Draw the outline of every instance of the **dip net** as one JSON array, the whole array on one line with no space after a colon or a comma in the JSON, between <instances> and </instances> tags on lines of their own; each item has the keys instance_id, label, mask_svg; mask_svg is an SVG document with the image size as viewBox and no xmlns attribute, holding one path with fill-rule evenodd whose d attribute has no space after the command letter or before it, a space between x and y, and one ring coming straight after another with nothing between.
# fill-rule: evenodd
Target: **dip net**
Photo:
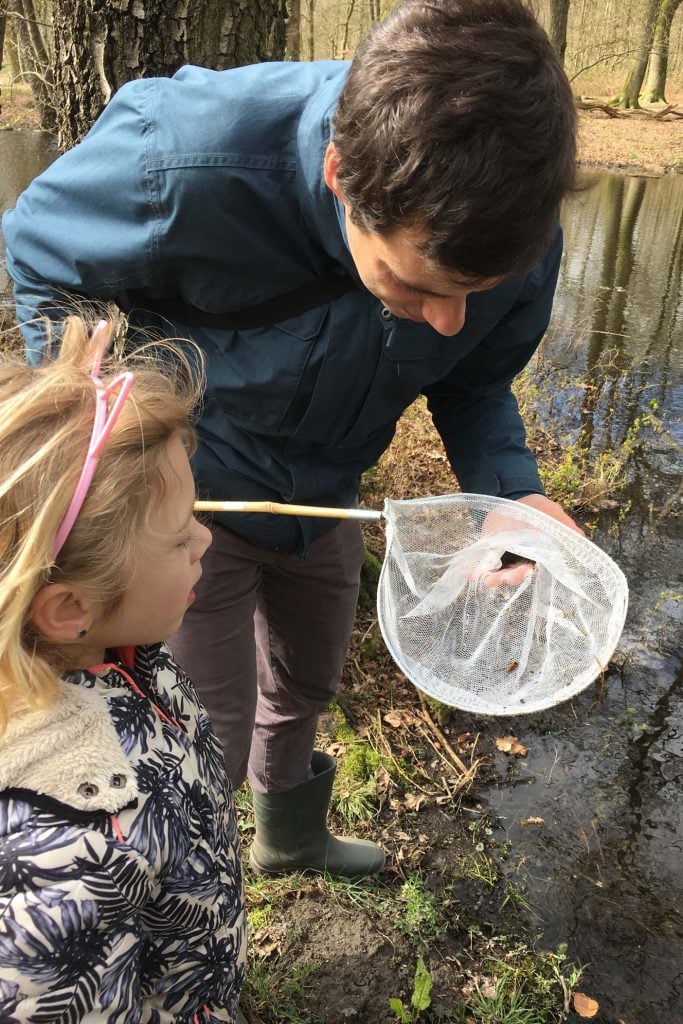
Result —
<instances>
[{"instance_id":1,"label":"dip net","mask_svg":"<svg viewBox=\"0 0 683 1024\"><path fill-rule=\"evenodd\" d=\"M628 590L625 577L614 561L591 541L543 513L515 501L479 495L455 494L424 499L384 502L388 547L378 587L378 621L388 649L398 666L420 690L446 704L483 715L516 715L546 709L579 693L604 671L620 636L627 610ZM519 582L495 584L495 571L516 560L533 563Z\"/></svg>"}]
</instances>

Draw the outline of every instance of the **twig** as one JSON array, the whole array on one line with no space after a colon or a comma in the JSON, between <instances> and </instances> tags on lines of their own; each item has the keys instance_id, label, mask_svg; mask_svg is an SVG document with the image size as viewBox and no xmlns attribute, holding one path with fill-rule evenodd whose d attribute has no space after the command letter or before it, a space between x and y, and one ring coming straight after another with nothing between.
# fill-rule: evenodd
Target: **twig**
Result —
<instances>
[{"instance_id":1,"label":"twig","mask_svg":"<svg viewBox=\"0 0 683 1024\"><path fill-rule=\"evenodd\" d=\"M459 764L453 762L445 755L430 735L425 726L418 724L418 729L430 745L442 762L447 765L456 780L455 789L456 793L470 785L476 777L476 771L480 762L479 760L473 761L468 769L459 758L455 754L456 760ZM449 746L448 749L452 751Z\"/></svg>"},{"instance_id":2,"label":"twig","mask_svg":"<svg viewBox=\"0 0 683 1024\"><path fill-rule=\"evenodd\" d=\"M464 787L473 780L476 764L465 770L464 774L459 774L459 770L456 765L451 762L439 748L423 725L418 725L418 729L443 763L448 766L450 770L456 777L456 784L455 788L456 792Z\"/></svg>"},{"instance_id":3,"label":"twig","mask_svg":"<svg viewBox=\"0 0 683 1024\"><path fill-rule=\"evenodd\" d=\"M571 995L566 980L562 974L558 972L559 981L563 991L564 1009L564 1013L569 1013L571 1006Z\"/></svg>"},{"instance_id":4,"label":"twig","mask_svg":"<svg viewBox=\"0 0 683 1024\"><path fill-rule=\"evenodd\" d=\"M429 711L426 699L422 693L420 693L420 699L422 706L422 714L428 724L445 750L446 750L453 762L463 774L467 774L469 770L448 742L439 728L434 721Z\"/></svg>"},{"instance_id":5,"label":"twig","mask_svg":"<svg viewBox=\"0 0 683 1024\"><path fill-rule=\"evenodd\" d=\"M390 744L384 735L381 722L381 716L379 710L377 712L377 735L376 742L378 741L386 752L384 755L390 759L395 770L404 780L410 786L416 788L422 793L428 796L434 796L433 790L427 790L405 772L401 767L393 752ZM382 751L377 752L382 756Z\"/></svg>"}]
</instances>

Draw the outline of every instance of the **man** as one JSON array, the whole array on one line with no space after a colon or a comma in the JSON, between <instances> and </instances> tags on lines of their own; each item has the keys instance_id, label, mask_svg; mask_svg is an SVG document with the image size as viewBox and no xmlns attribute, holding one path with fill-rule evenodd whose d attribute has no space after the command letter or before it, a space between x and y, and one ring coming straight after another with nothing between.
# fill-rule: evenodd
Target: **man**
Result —
<instances>
[{"instance_id":1,"label":"man","mask_svg":"<svg viewBox=\"0 0 683 1024\"><path fill-rule=\"evenodd\" d=\"M267 64L219 73L186 67L172 79L136 81L119 90L84 141L60 159L29 187L4 222L9 267L31 358L41 358L45 332L35 313L56 319L71 294L119 302L135 324L162 323L168 336L193 337L206 354L207 384L195 470L201 497L349 506L356 500L360 476L389 445L400 413L423 392L463 490L520 499L573 526L560 507L546 499L509 385L533 354L548 323L561 252L557 216L560 200L573 186L575 114L570 88L546 36L518 0L404 0L383 23L375 25L352 63ZM374 844L332 838L324 825L334 771L333 760L313 750L318 714L336 692L352 626L363 550L357 525L304 518L219 515L198 599L172 646L211 710L235 785L247 774L255 793L256 837L250 858L257 871L272 872L303 866L358 876L380 869L384 855Z\"/></svg>"}]
</instances>

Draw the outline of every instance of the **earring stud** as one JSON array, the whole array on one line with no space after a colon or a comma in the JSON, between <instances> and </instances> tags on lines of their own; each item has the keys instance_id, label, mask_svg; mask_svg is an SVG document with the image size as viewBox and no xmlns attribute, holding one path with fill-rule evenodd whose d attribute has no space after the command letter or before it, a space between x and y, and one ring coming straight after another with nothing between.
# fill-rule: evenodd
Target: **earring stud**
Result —
<instances>
[{"instance_id":1,"label":"earring stud","mask_svg":"<svg viewBox=\"0 0 683 1024\"><path fill-rule=\"evenodd\" d=\"M86 636L88 632L86 628L82 628L78 631L77 636L77 638L82 639Z\"/></svg>"}]
</instances>

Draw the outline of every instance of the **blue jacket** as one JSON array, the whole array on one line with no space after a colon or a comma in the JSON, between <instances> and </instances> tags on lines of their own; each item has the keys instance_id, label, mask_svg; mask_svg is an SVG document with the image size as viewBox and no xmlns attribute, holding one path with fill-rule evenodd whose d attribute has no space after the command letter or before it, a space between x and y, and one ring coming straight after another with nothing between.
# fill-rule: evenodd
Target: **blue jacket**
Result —
<instances>
[{"instance_id":1,"label":"blue jacket","mask_svg":"<svg viewBox=\"0 0 683 1024\"><path fill-rule=\"evenodd\" d=\"M342 206L323 181L322 166L336 101L349 66L344 62L259 64L220 73L188 66L171 78L134 81L120 89L82 143L61 157L27 188L3 223L19 316L27 322L39 311L57 319L69 293L109 300L133 288L152 298L171 295L213 313L245 309L338 269L358 278L346 243ZM550 252L529 274L468 298L466 324L456 336L446 339L429 326L383 316L381 303L360 285L343 297L271 327L239 332L196 328L169 321L168 334L192 335L206 352L208 381L195 469L201 495L218 499L267 497L297 503L347 505L356 497L360 474L373 464L390 443L400 414L421 393L425 395L462 490L511 497L543 491L510 385L534 353L548 323L561 254L560 232ZM257 545L305 553L310 538L330 527L329 521L230 515L223 522ZM30 358L40 358L45 333L35 324L24 327Z\"/></svg>"}]
</instances>

